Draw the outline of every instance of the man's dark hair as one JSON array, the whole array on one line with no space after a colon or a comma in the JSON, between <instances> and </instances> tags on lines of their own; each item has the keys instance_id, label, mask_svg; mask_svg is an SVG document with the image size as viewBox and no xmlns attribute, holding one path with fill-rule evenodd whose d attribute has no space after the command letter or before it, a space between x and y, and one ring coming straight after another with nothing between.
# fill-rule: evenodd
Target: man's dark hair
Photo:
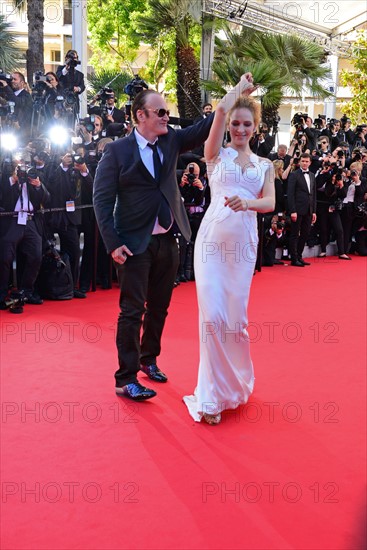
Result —
<instances>
[{"instance_id":1,"label":"man's dark hair","mask_svg":"<svg viewBox=\"0 0 367 550\"><path fill-rule=\"evenodd\" d=\"M213 107L211 103L208 102L208 103L203 104L202 109L203 109L207 106Z\"/></svg>"},{"instance_id":2,"label":"man's dark hair","mask_svg":"<svg viewBox=\"0 0 367 550\"><path fill-rule=\"evenodd\" d=\"M16 71L12 74L15 74L19 76L20 80L24 83L26 83L25 76L20 72Z\"/></svg>"},{"instance_id":3,"label":"man's dark hair","mask_svg":"<svg viewBox=\"0 0 367 550\"><path fill-rule=\"evenodd\" d=\"M137 117L137 111L139 110L143 110L145 106L147 101L147 97L151 95L156 94L160 95L159 93L154 90L148 89L147 90L143 90L137 94L133 102L131 109L132 117L135 124L139 123L138 122Z\"/></svg>"},{"instance_id":4,"label":"man's dark hair","mask_svg":"<svg viewBox=\"0 0 367 550\"><path fill-rule=\"evenodd\" d=\"M78 55L76 51L76 50L71 49L69 50L68 50L65 56L65 58L67 58L72 55L73 56L78 57Z\"/></svg>"},{"instance_id":5,"label":"man's dark hair","mask_svg":"<svg viewBox=\"0 0 367 550\"><path fill-rule=\"evenodd\" d=\"M311 155L308 153L302 153L300 156L300 158L306 158L311 159Z\"/></svg>"}]
</instances>

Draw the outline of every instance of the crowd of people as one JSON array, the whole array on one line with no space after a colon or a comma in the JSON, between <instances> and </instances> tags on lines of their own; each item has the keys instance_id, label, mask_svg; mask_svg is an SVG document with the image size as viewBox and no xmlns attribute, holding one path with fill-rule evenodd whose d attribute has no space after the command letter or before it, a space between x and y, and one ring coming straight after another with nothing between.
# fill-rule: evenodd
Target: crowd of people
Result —
<instances>
[{"instance_id":1,"label":"crowd of people","mask_svg":"<svg viewBox=\"0 0 367 550\"><path fill-rule=\"evenodd\" d=\"M114 90L108 89L96 95L89 106L89 116L79 120L79 97L85 90L84 75L76 69L79 62L77 52L70 50L56 73L37 74L30 91L22 73L14 72L7 78L0 76L1 148L0 201L0 308L5 310L10 290L15 286L23 292L29 304L42 304L42 288L36 287L44 253L57 236L62 253L67 254L72 277L74 298L86 298L97 272L97 282L103 288L110 288L113 274L110 256L96 226L92 200L95 174L105 146L132 132L132 122L123 108L117 108ZM309 263L302 258L303 246L321 245L320 257L326 256L328 242L336 240L339 259L350 260L350 253L367 255L367 216L365 206L367 199L367 123L352 129L348 119L326 121L325 117L320 117L314 126L312 119L305 114L298 119L290 146L279 145L274 153L275 137L271 135L265 122L260 123L254 132L249 143L254 154L272 161L275 173L275 207L273 212L261 215L262 246L259 250L261 265L270 266L290 260L292 266L303 267ZM176 166L177 184L191 230L191 238L183 234L177 224L173 226L180 253L179 264L174 285L195 279L193 260L197 233L211 201L203 144L180 155ZM59 123L68 130L66 144L54 144L47 133ZM202 114L193 121L195 125L209 117L213 109L211 103L205 103ZM12 152L7 141L9 132L18 139L18 147ZM13 282L13 263L16 258L16 278Z\"/></svg>"}]
</instances>

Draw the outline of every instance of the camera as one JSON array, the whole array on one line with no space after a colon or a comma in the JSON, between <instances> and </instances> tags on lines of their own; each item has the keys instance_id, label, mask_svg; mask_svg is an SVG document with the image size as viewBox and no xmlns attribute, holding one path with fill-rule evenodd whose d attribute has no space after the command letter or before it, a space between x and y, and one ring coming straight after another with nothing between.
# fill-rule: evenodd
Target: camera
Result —
<instances>
[{"instance_id":1,"label":"camera","mask_svg":"<svg viewBox=\"0 0 367 550\"><path fill-rule=\"evenodd\" d=\"M77 60L74 55L71 54L66 57L66 64L69 68L73 68L73 70L76 66L81 64L81 61Z\"/></svg>"},{"instance_id":2,"label":"camera","mask_svg":"<svg viewBox=\"0 0 367 550\"><path fill-rule=\"evenodd\" d=\"M81 165L81 164L85 164L87 161L87 160L84 156L80 155L72 155L72 159L74 163Z\"/></svg>"},{"instance_id":3,"label":"camera","mask_svg":"<svg viewBox=\"0 0 367 550\"><path fill-rule=\"evenodd\" d=\"M8 116L10 119L15 121L17 118L14 113L15 103L16 102L8 101L1 105L0 106L0 117L3 117Z\"/></svg>"},{"instance_id":4,"label":"camera","mask_svg":"<svg viewBox=\"0 0 367 550\"><path fill-rule=\"evenodd\" d=\"M133 76L135 77L125 86L124 91L125 94L129 95L129 96L131 100L136 97L136 95L142 91L144 89L148 89L148 86L145 81L140 78L138 74Z\"/></svg>"},{"instance_id":5,"label":"camera","mask_svg":"<svg viewBox=\"0 0 367 550\"><path fill-rule=\"evenodd\" d=\"M350 173L350 176L353 177L357 176L359 174L354 170L353 169Z\"/></svg>"},{"instance_id":6,"label":"camera","mask_svg":"<svg viewBox=\"0 0 367 550\"><path fill-rule=\"evenodd\" d=\"M55 102L55 110L61 112L65 111L69 113L73 112L77 105L78 100L76 95L73 91L65 90L64 95L57 95Z\"/></svg>"},{"instance_id":7,"label":"camera","mask_svg":"<svg viewBox=\"0 0 367 550\"><path fill-rule=\"evenodd\" d=\"M93 113L98 114L104 118L107 114L108 107L107 106L107 100L113 98L114 98L114 91L108 87L104 87L96 94L95 99L100 102L99 108L92 105L87 105L88 113L89 115L92 110Z\"/></svg>"},{"instance_id":8,"label":"camera","mask_svg":"<svg viewBox=\"0 0 367 550\"><path fill-rule=\"evenodd\" d=\"M22 291L12 291L9 298L5 299L4 303L5 303L6 308L12 313L17 314L23 313L24 309L24 305L27 300L25 296L24 290L20 290Z\"/></svg>"},{"instance_id":9,"label":"camera","mask_svg":"<svg viewBox=\"0 0 367 550\"><path fill-rule=\"evenodd\" d=\"M12 78L10 74L8 73L4 73L2 69L0 69L0 81L3 81L10 85L12 81Z\"/></svg>"},{"instance_id":10,"label":"camera","mask_svg":"<svg viewBox=\"0 0 367 550\"><path fill-rule=\"evenodd\" d=\"M334 202L333 206L333 210L337 211L341 211L343 207L343 199L339 198Z\"/></svg>"},{"instance_id":11,"label":"camera","mask_svg":"<svg viewBox=\"0 0 367 550\"><path fill-rule=\"evenodd\" d=\"M326 117L327 116L318 114L318 117L314 119L314 125L316 129L320 129L323 127L323 123L326 119Z\"/></svg>"},{"instance_id":12,"label":"camera","mask_svg":"<svg viewBox=\"0 0 367 550\"><path fill-rule=\"evenodd\" d=\"M342 130L343 128L344 130L347 123L351 123L351 121L344 113L343 115L340 119L341 126Z\"/></svg>"},{"instance_id":13,"label":"camera","mask_svg":"<svg viewBox=\"0 0 367 550\"><path fill-rule=\"evenodd\" d=\"M286 224L285 225L285 220L283 214L284 213L278 213L277 218L278 219L274 220L276 224L277 229L284 229Z\"/></svg>"},{"instance_id":14,"label":"camera","mask_svg":"<svg viewBox=\"0 0 367 550\"><path fill-rule=\"evenodd\" d=\"M25 183L30 179L37 179L38 175L37 171L35 167L24 164L18 164L16 168L16 174L18 178L20 184L24 184Z\"/></svg>"},{"instance_id":15,"label":"camera","mask_svg":"<svg viewBox=\"0 0 367 550\"><path fill-rule=\"evenodd\" d=\"M189 164L188 170L190 171L185 175L187 176L188 184L191 185L193 184L196 178L195 174L194 173L194 166L193 164Z\"/></svg>"},{"instance_id":16,"label":"camera","mask_svg":"<svg viewBox=\"0 0 367 550\"><path fill-rule=\"evenodd\" d=\"M357 206L356 211L357 211L356 213L357 217L363 217L367 216L367 202L364 202Z\"/></svg>"},{"instance_id":17,"label":"camera","mask_svg":"<svg viewBox=\"0 0 367 550\"><path fill-rule=\"evenodd\" d=\"M43 73L42 71L37 71L33 74L32 95L33 100L42 98L45 94L47 89L48 89L47 82L47 78Z\"/></svg>"},{"instance_id":18,"label":"camera","mask_svg":"<svg viewBox=\"0 0 367 550\"><path fill-rule=\"evenodd\" d=\"M84 126L87 132L92 133L94 130L95 115L90 115L92 116L88 117L79 120L79 125L80 125Z\"/></svg>"},{"instance_id":19,"label":"camera","mask_svg":"<svg viewBox=\"0 0 367 550\"><path fill-rule=\"evenodd\" d=\"M307 113L297 112L294 116L291 122L292 125L295 126L302 126L308 117L308 115ZM304 119L304 122L301 120Z\"/></svg>"},{"instance_id":20,"label":"camera","mask_svg":"<svg viewBox=\"0 0 367 550\"><path fill-rule=\"evenodd\" d=\"M340 150L336 152L338 153L337 154L338 158L343 158L344 156L344 151Z\"/></svg>"}]
</instances>

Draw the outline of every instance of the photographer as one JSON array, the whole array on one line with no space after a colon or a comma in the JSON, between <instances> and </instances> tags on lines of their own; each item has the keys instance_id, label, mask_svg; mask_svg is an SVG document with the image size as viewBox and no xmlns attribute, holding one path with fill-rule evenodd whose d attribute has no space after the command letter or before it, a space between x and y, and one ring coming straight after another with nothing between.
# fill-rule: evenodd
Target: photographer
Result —
<instances>
[{"instance_id":1,"label":"photographer","mask_svg":"<svg viewBox=\"0 0 367 550\"><path fill-rule=\"evenodd\" d=\"M125 111L116 107L115 102L116 100L114 91L110 88L102 88L102 90L96 95L88 105L88 114L91 115L93 114L102 116L104 127L107 128L109 124L114 123L125 123L126 117ZM95 105L97 101L100 103L99 106Z\"/></svg>"},{"instance_id":2,"label":"photographer","mask_svg":"<svg viewBox=\"0 0 367 550\"><path fill-rule=\"evenodd\" d=\"M74 121L79 113L80 106L79 101L79 95L83 93L85 89L84 78L84 74L75 68L80 64L76 50L69 50L66 54L65 59L65 63L63 66L59 66L56 72L57 77L61 86L66 90L75 94Z\"/></svg>"},{"instance_id":3,"label":"photographer","mask_svg":"<svg viewBox=\"0 0 367 550\"><path fill-rule=\"evenodd\" d=\"M257 155L261 157L267 158L274 146L275 141L275 137L270 135L268 131L268 125L264 122L259 123L259 132L257 133L255 132L253 137L250 143L251 150Z\"/></svg>"},{"instance_id":4,"label":"photographer","mask_svg":"<svg viewBox=\"0 0 367 550\"><path fill-rule=\"evenodd\" d=\"M77 132L83 141L83 146L89 151L95 151L99 140L103 137L103 123L102 118L98 115L92 115L84 119L80 119L76 129Z\"/></svg>"},{"instance_id":5,"label":"photographer","mask_svg":"<svg viewBox=\"0 0 367 550\"><path fill-rule=\"evenodd\" d=\"M194 278L193 274L193 252L197 234L206 209L210 200L205 191L209 190L205 176L200 174L200 168L198 164L193 162L188 164L183 173L179 184L181 196L183 197L185 208L188 215L191 230L192 234L190 244L183 239L180 240L180 263L178 273L178 277L179 281L184 282Z\"/></svg>"},{"instance_id":6,"label":"photographer","mask_svg":"<svg viewBox=\"0 0 367 550\"><path fill-rule=\"evenodd\" d=\"M354 139L352 147L354 149L356 148L367 147L367 124L362 124L357 126L355 130Z\"/></svg>"},{"instance_id":7,"label":"photographer","mask_svg":"<svg viewBox=\"0 0 367 550\"><path fill-rule=\"evenodd\" d=\"M14 127L21 130L19 136L22 145L28 142L31 130L32 112L33 106L31 94L27 90L27 85L23 74L19 72L14 72L11 76L10 86L7 80L0 79L0 85L3 97L9 102L14 102Z\"/></svg>"},{"instance_id":8,"label":"photographer","mask_svg":"<svg viewBox=\"0 0 367 550\"><path fill-rule=\"evenodd\" d=\"M353 163L350 167L349 179L346 184L347 188L347 192L346 196L343 200L343 204L341 214L341 219L344 231L344 249L347 254L349 250L352 227L356 215L357 209L364 200L365 195L367 191L367 185L366 180L361 181L360 174L360 163Z\"/></svg>"},{"instance_id":9,"label":"photographer","mask_svg":"<svg viewBox=\"0 0 367 550\"><path fill-rule=\"evenodd\" d=\"M60 239L61 250L69 256L74 285L74 298L85 298L86 294L77 289L79 276L79 268L80 248L78 227L81 223L82 219L81 209L75 207L82 205L82 191L85 186L86 190L93 188L93 180L90 174L84 159L79 156L74 156L70 153L66 153L61 159L61 163L56 170L49 185L49 189L51 196L51 207L54 208L66 207L66 211L53 212L51 219L51 230L59 235Z\"/></svg>"},{"instance_id":10,"label":"photographer","mask_svg":"<svg viewBox=\"0 0 367 550\"><path fill-rule=\"evenodd\" d=\"M316 144L320 134L320 130L317 129L312 126L312 118L308 116L306 117L301 116L302 128L303 126L303 131L307 139L307 142L309 150L311 151L316 148Z\"/></svg>"},{"instance_id":11,"label":"photographer","mask_svg":"<svg viewBox=\"0 0 367 550\"><path fill-rule=\"evenodd\" d=\"M43 303L41 298L34 294L34 285L42 262L42 226L41 215L36 212L42 205L47 206L50 196L47 190L40 180L34 168L12 162L7 166L3 166L3 171L0 180L0 209L6 212L13 212L15 214L1 217L0 222L0 309L5 309L4 303L8 293L9 279L17 252L21 253L23 258L22 273L18 273L19 290L23 290L29 304L39 305Z\"/></svg>"},{"instance_id":12,"label":"photographer","mask_svg":"<svg viewBox=\"0 0 367 550\"><path fill-rule=\"evenodd\" d=\"M350 260L351 258L346 254L344 234L344 230L342 220L342 215L343 201L346 197L347 193L346 185L346 172L342 170L337 170L330 174L330 176L325 186L325 195L329 201L329 205L328 209L330 222L335 234L339 258L343 260Z\"/></svg>"},{"instance_id":13,"label":"photographer","mask_svg":"<svg viewBox=\"0 0 367 550\"><path fill-rule=\"evenodd\" d=\"M276 259L276 248L283 248L284 242L285 221L282 214L274 215L271 220L270 228L266 230L264 236L263 249L262 266L271 267L274 265L283 265L284 262Z\"/></svg>"},{"instance_id":14,"label":"photographer","mask_svg":"<svg viewBox=\"0 0 367 550\"><path fill-rule=\"evenodd\" d=\"M55 120L59 118L60 114L59 110L55 109L57 97L63 95L63 88L57 76L54 72L50 71L45 74L46 80L46 87L47 85L45 96L45 111L48 122L55 122Z\"/></svg>"},{"instance_id":15,"label":"photographer","mask_svg":"<svg viewBox=\"0 0 367 550\"><path fill-rule=\"evenodd\" d=\"M287 146L282 144L280 144L277 149L277 152L270 153L268 156L269 160L273 161L278 160L279 160L283 161L284 165L284 169L287 169L290 163L290 161L292 157L288 154L287 153Z\"/></svg>"}]
</instances>

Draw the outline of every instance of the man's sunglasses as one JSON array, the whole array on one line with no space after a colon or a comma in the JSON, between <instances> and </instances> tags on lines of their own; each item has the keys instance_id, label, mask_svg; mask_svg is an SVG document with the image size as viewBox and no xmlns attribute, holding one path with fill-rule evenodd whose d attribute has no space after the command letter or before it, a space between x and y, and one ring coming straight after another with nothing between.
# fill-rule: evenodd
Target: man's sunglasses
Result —
<instances>
[{"instance_id":1,"label":"man's sunglasses","mask_svg":"<svg viewBox=\"0 0 367 550\"><path fill-rule=\"evenodd\" d=\"M321 144L327 144L327 142L326 141L322 141L322 142L319 143Z\"/></svg>"},{"instance_id":2,"label":"man's sunglasses","mask_svg":"<svg viewBox=\"0 0 367 550\"><path fill-rule=\"evenodd\" d=\"M170 110L167 110L163 108L159 109L145 109L145 110L154 112L159 118L163 118L166 114L169 118L170 112Z\"/></svg>"}]
</instances>

